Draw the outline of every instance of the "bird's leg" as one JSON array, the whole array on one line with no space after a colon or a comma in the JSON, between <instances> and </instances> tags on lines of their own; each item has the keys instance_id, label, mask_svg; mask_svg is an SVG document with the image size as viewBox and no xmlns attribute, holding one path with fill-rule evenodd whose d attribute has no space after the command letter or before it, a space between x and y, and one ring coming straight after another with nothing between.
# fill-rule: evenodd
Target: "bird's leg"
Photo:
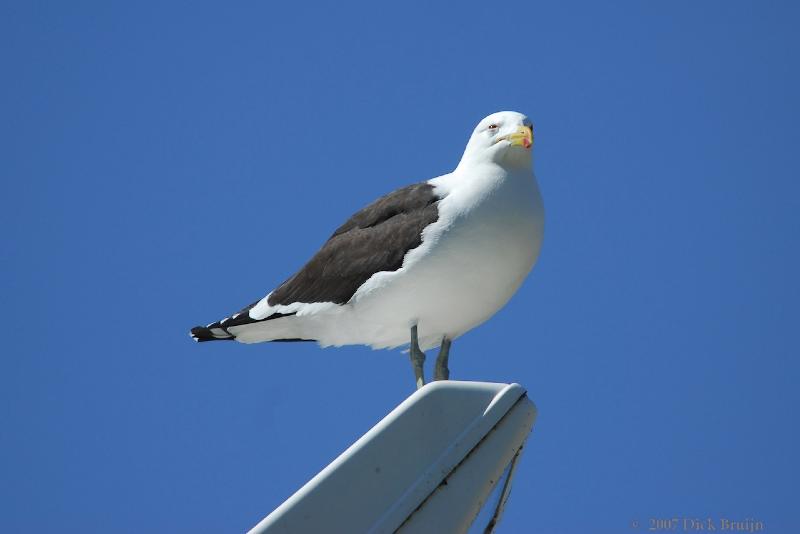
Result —
<instances>
[{"instance_id":1,"label":"bird's leg","mask_svg":"<svg viewBox=\"0 0 800 534\"><path fill-rule=\"evenodd\" d=\"M446 337L443 337L435 365L434 378L435 381L442 380L449 380L449 371L448 364L449 352L451 345L451 340Z\"/></svg>"},{"instance_id":2,"label":"bird's leg","mask_svg":"<svg viewBox=\"0 0 800 534\"><path fill-rule=\"evenodd\" d=\"M420 348L418 342L417 325L411 327L410 357L415 375L417 389L420 389L425 384L424 373L424 369L423 367L425 359L425 355Z\"/></svg>"}]
</instances>

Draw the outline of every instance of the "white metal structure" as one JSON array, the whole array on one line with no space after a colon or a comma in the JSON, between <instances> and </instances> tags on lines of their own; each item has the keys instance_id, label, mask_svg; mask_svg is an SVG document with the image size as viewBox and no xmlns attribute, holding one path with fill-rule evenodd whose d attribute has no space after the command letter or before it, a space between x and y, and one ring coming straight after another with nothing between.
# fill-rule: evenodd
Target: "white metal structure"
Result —
<instances>
[{"instance_id":1,"label":"white metal structure","mask_svg":"<svg viewBox=\"0 0 800 534\"><path fill-rule=\"evenodd\" d=\"M437 381L428 384L414 393L325 468L251 530L249 534L304 533L454 533L467 531L508 466L512 464L487 533L491 531L498 520L507 499L516 461L535 420L537 410L520 385L475 382Z\"/></svg>"}]
</instances>

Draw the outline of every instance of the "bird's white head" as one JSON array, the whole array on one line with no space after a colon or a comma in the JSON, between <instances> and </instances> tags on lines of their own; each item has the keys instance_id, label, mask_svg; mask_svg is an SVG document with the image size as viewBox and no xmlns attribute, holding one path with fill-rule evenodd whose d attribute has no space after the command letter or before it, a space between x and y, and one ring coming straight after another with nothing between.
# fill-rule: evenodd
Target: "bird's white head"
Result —
<instances>
[{"instance_id":1,"label":"bird's white head","mask_svg":"<svg viewBox=\"0 0 800 534\"><path fill-rule=\"evenodd\" d=\"M501 111L490 115L479 122L469 140L459 166L486 163L493 163L508 167L532 167L533 133L533 126L530 120L523 114L511 111Z\"/></svg>"}]
</instances>

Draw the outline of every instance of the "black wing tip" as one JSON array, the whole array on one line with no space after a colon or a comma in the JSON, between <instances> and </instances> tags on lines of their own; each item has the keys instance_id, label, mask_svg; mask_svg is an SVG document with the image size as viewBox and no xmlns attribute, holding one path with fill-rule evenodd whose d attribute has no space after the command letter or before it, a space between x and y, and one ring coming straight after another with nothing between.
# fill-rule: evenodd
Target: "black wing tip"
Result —
<instances>
[{"instance_id":1,"label":"black wing tip","mask_svg":"<svg viewBox=\"0 0 800 534\"><path fill-rule=\"evenodd\" d=\"M235 339L232 337L217 337L211 332L210 328L201 326L197 326L192 328L190 332L191 337L197 342L216 341L229 341Z\"/></svg>"},{"instance_id":2,"label":"black wing tip","mask_svg":"<svg viewBox=\"0 0 800 534\"><path fill-rule=\"evenodd\" d=\"M198 342L217 341L226 341L235 340L235 336L228 333L227 328L235 326L242 326L250 324L268 321L284 317L294 316L296 312L288 313L274 313L267 317L262 319L252 319L244 309L243 311L230 318L210 324L207 326L197 326L191 329L190 334L194 341ZM314 340L290 338L292 339L281 339L273 341L312 341ZM218 330L216 336L211 330ZM224 335L220 331L226 332Z\"/></svg>"},{"instance_id":3,"label":"black wing tip","mask_svg":"<svg viewBox=\"0 0 800 534\"><path fill-rule=\"evenodd\" d=\"M210 328L218 328L225 329L237 326L243 326L255 323L263 322L284 317L296 315L296 312L286 313L274 313L262 319L253 319L248 312L248 307L235 315L218 322L209 325Z\"/></svg>"}]
</instances>

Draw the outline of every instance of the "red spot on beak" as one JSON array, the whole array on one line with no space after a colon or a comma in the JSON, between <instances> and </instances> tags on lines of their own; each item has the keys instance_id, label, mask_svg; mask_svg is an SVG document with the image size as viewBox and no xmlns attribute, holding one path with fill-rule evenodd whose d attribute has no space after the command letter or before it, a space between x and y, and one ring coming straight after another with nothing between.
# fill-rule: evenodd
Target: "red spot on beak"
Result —
<instances>
[{"instance_id":1,"label":"red spot on beak","mask_svg":"<svg viewBox=\"0 0 800 534\"><path fill-rule=\"evenodd\" d=\"M531 147L532 145L532 144L531 140L526 137L527 138L523 138L523 145L526 149Z\"/></svg>"}]
</instances>

